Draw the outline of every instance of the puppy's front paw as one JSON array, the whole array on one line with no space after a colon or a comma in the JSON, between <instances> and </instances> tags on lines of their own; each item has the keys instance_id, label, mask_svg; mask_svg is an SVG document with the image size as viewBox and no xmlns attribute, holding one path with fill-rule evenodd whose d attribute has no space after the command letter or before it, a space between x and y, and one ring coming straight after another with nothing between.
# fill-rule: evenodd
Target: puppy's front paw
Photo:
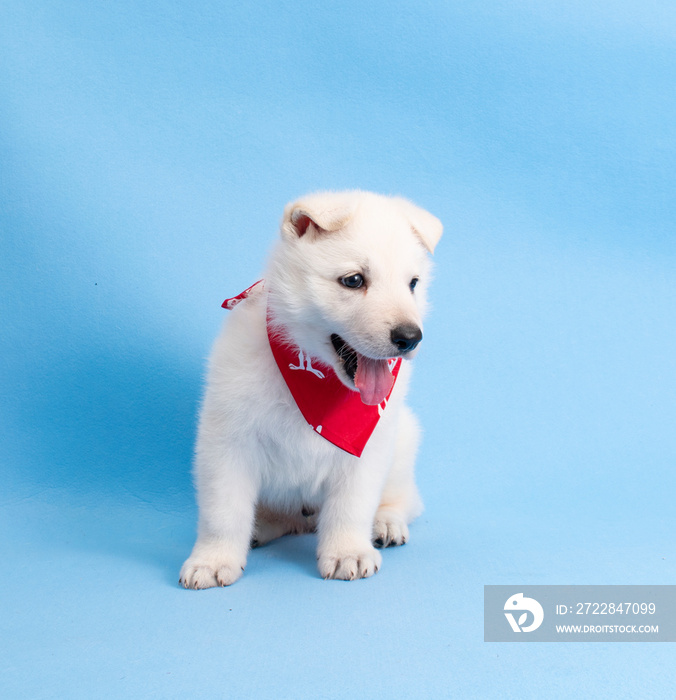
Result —
<instances>
[{"instance_id":1,"label":"puppy's front paw","mask_svg":"<svg viewBox=\"0 0 676 700\"><path fill-rule=\"evenodd\" d=\"M218 586L229 586L240 578L245 566L245 560L241 561L221 551L203 549L202 551L195 553L184 563L180 573L179 583L186 588L201 589Z\"/></svg>"},{"instance_id":2,"label":"puppy's front paw","mask_svg":"<svg viewBox=\"0 0 676 700\"><path fill-rule=\"evenodd\" d=\"M379 511L376 515L374 523L372 541L378 547L385 547L403 545L409 540L409 531L408 526L404 519L398 514L391 511Z\"/></svg>"},{"instance_id":3,"label":"puppy's front paw","mask_svg":"<svg viewBox=\"0 0 676 700\"><path fill-rule=\"evenodd\" d=\"M382 562L382 555L375 548L371 547L359 552L350 551L340 552L326 552L318 556L318 568L321 576L325 579L351 580L370 577L378 571Z\"/></svg>"}]
</instances>

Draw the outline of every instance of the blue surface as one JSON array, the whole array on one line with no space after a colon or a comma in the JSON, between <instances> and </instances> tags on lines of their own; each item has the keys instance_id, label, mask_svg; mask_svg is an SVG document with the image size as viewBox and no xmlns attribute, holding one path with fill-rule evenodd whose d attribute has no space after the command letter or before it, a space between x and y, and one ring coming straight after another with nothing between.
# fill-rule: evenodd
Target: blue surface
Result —
<instances>
[{"instance_id":1,"label":"blue surface","mask_svg":"<svg viewBox=\"0 0 676 700\"><path fill-rule=\"evenodd\" d=\"M0 688L4 697L461 698L672 697L675 648L670 644L484 644L483 584L663 584L675 582L676 346L676 10L671 2L390 2L329 4L11 2L0 7L0 431L0 548L4 565L0 612ZM244 579L228 589L185 591L177 587L178 569L192 547L196 517L189 471L204 359L221 320L220 301L256 281L285 203L308 190L346 187L404 194L442 218L447 230L438 251L433 304L410 398L427 432L419 461L419 481L428 510L413 527L410 545L385 552L382 572L372 579L352 583L320 581L315 571L313 537L286 538L252 553Z\"/></svg>"}]
</instances>

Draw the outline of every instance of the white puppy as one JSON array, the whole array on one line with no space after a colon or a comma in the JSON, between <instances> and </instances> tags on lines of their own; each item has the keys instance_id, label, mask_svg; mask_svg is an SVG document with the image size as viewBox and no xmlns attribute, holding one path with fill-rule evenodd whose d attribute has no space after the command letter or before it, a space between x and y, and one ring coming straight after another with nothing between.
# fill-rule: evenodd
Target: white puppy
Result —
<instances>
[{"instance_id":1,"label":"white puppy","mask_svg":"<svg viewBox=\"0 0 676 700\"><path fill-rule=\"evenodd\" d=\"M418 423L404 403L410 372L410 360L422 336L422 321L430 263L428 258L443 233L439 219L403 199L355 191L309 195L285 207L280 240L274 248L264 280L227 304L232 311L213 349L197 439L195 473L199 511L197 544L180 572L180 581L187 589L230 585L243 574L249 548L291 532L318 532L318 569L323 578L350 579L368 577L378 571L382 558L375 546L403 545L409 537L408 525L423 509L414 478L414 462L419 439Z\"/></svg>"}]
</instances>

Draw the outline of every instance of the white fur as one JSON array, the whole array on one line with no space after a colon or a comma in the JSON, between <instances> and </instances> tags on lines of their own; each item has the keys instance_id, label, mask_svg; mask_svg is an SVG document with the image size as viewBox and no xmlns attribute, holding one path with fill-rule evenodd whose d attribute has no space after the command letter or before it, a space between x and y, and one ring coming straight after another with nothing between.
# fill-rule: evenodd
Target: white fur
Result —
<instances>
[{"instance_id":1,"label":"white fur","mask_svg":"<svg viewBox=\"0 0 676 700\"><path fill-rule=\"evenodd\" d=\"M361 192L314 194L286 206L280 239L271 256L264 284L256 287L250 297L230 311L212 353L197 439L195 473L199 511L198 538L191 555L181 568L180 582L189 589L231 584L242 575L251 541L260 544L289 532L318 531L318 570L324 578L352 579L369 576L378 571L383 557L373 545L405 544L409 536L408 525L423 509L414 480L414 463L419 437L418 423L404 403L410 376L410 362L404 361L389 403L360 459L346 453L313 431L297 408L273 359L266 332L266 310L307 355L334 367L342 382L354 389L329 339L335 332L361 353L374 358L396 356L389 331L401 322L422 325L429 268L428 256L441 236L441 224L435 217L405 200ZM367 277L366 289L349 289L339 282L342 277L360 272ZM413 293L408 286L414 276L420 279Z\"/></svg>"}]
</instances>

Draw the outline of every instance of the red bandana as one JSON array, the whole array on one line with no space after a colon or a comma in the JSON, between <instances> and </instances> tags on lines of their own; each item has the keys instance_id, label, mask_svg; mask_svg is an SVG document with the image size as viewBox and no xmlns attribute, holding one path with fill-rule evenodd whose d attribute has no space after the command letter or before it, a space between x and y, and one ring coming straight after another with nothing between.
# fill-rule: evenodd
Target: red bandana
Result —
<instances>
[{"instance_id":1,"label":"red bandana","mask_svg":"<svg viewBox=\"0 0 676 700\"><path fill-rule=\"evenodd\" d=\"M306 355L302 349L290 347L283 339L273 333L268 322L268 336L272 352L279 369L300 411L308 423L314 430L331 443L351 454L360 457L384 410L390 397L392 389L379 405L364 405L358 392L348 389L339 379L332 368L317 361ZM237 296L224 300L222 307L229 310L248 297L252 289L262 282L262 279ZM395 381L400 369L401 358L389 360L389 368Z\"/></svg>"}]
</instances>

